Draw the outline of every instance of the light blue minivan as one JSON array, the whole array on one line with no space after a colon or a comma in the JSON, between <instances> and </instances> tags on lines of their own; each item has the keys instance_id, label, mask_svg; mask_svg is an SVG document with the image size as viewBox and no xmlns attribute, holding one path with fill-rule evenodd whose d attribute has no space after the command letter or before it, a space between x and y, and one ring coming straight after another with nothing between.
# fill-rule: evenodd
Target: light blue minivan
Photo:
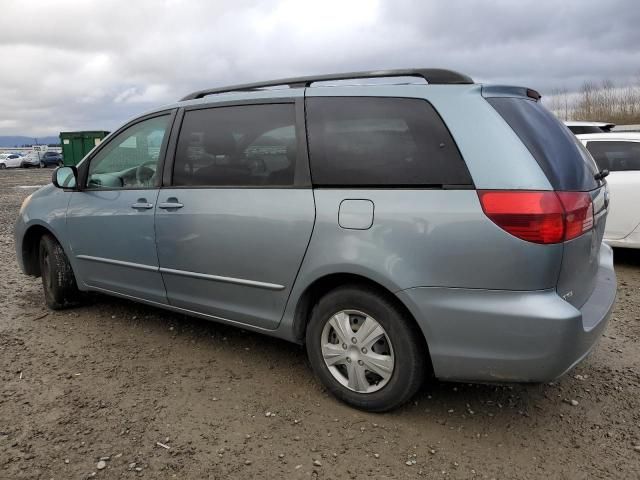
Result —
<instances>
[{"instance_id":1,"label":"light blue minivan","mask_svg":"<svg viewBox=\"0 0 640 480\"><path fill-rule=\"evenodd\" d=\"M606 325L617 293L611 249L601 243L609 204L604 171L598 171L592 158L561 123L541 105L538 92L527 88L479 85L461 73L437 69L414 69L304 77L205 90L134 119L110 135L77 166L56 169L52 183L25 199L14 230L18 260L25 274L42 277L46 302L52 309L75 305L85 291L106 293L306 344L310 362L317 376L334 395L356 407L373 411L391 410L411 398L428 374L447 380L494 382L541 382L561 376L589 353Z\"/></svg>"}]
</instances>

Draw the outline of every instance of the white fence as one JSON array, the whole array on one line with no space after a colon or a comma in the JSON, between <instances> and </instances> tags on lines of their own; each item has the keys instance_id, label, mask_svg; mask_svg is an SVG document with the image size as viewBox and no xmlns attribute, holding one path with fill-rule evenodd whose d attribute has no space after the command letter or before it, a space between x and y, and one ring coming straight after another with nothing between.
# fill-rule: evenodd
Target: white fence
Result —
<instances>
[{"instance_id":1,"label":"white fence","mask_svg":"<svg viewBox=\"0 0 640 480\"><path fill-rule=\"evenodd\" d=\"M29 153L33 151L33 147L0 147L0 153ZM52 151L62 153L62 147L48 147L46 151Z\"/></svg>"}]
</instances>

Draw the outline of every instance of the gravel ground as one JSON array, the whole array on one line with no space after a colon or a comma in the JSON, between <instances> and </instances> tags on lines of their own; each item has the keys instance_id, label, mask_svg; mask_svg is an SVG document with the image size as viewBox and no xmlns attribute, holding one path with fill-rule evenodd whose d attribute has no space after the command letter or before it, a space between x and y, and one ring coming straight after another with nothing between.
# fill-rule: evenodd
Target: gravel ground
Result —
<instances>
[{"instance_id":1,"label":"gravel ground","mask_svg":"<svg viewBox=\"0 0 640 480\"><path fill-rule=\"evenodd\" d=\"M412 403L390 414L368 414L346 407L329 396L312 376L302 348L279 340L121 300L97 296L86 306L58 313L45 309L40 280L26 277L17 270L11 229L22 200L38 185L49 182L51 170L0 171L0 365L0 479L165 478L436 478L551 478L555 479L640 478L640 423L640 251L616 251L619 290L617 305L605 336L588 359L555 384L494 386L430 382Z\"/></svg>"}]
</instances>

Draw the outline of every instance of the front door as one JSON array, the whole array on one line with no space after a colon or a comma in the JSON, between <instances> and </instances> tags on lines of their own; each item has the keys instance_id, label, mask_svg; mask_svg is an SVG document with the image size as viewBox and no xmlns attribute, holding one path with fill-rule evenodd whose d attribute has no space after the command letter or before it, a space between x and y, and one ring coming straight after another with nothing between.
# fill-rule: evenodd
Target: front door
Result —
<instances>
[{"instance_id":1,"label":"front door","mask_svg":"<svg viewBox=\"0 0 640 480\"><path fill-rule=\"evenodd\" d=\"M159 165L164 154L167 133L170 126L171 114L165 114L143 120L130 126L115 136L90 159L85 188L72 194L67 211L67 223L71 248L79 278L90 288L104 290L159 303L166 303L166 294L159 270L155 241L154 212L159 190Z\"/></svg>"},{"instance_id":2,"label":"front door","mask_svg":"<svg viewBox=\"0 0 640 480\"><path fill-rule=\"evenodd\" d=\"M160 268L171 305L236 322L272 329L278 325L309 241L314 221L314 202L305 165L304 135L296 125L295 103L280 103L210 108L185 112L176 150L172 186L160 190L156 214L156 228Z\"/></svg>"}]
</instances>

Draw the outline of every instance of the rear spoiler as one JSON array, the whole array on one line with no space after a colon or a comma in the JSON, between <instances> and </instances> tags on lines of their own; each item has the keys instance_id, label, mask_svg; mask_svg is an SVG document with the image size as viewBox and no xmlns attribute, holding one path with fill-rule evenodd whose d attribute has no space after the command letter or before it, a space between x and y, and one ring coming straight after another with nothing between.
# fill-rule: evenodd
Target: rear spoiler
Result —
<instances>
[{"instance_id":1,"label":"rear spoiler","mask_svg":"<svg viewBox=\"0 0 640 480\"><path fill-rule=\"evenodd\" d=\"M490 86L482 85L482 96L486 98L503 97L518 97L531 99L538 102L543 96L537 91L531 88L514 86L498 85L488 85Z\"/></svg>"}]
</instances>

